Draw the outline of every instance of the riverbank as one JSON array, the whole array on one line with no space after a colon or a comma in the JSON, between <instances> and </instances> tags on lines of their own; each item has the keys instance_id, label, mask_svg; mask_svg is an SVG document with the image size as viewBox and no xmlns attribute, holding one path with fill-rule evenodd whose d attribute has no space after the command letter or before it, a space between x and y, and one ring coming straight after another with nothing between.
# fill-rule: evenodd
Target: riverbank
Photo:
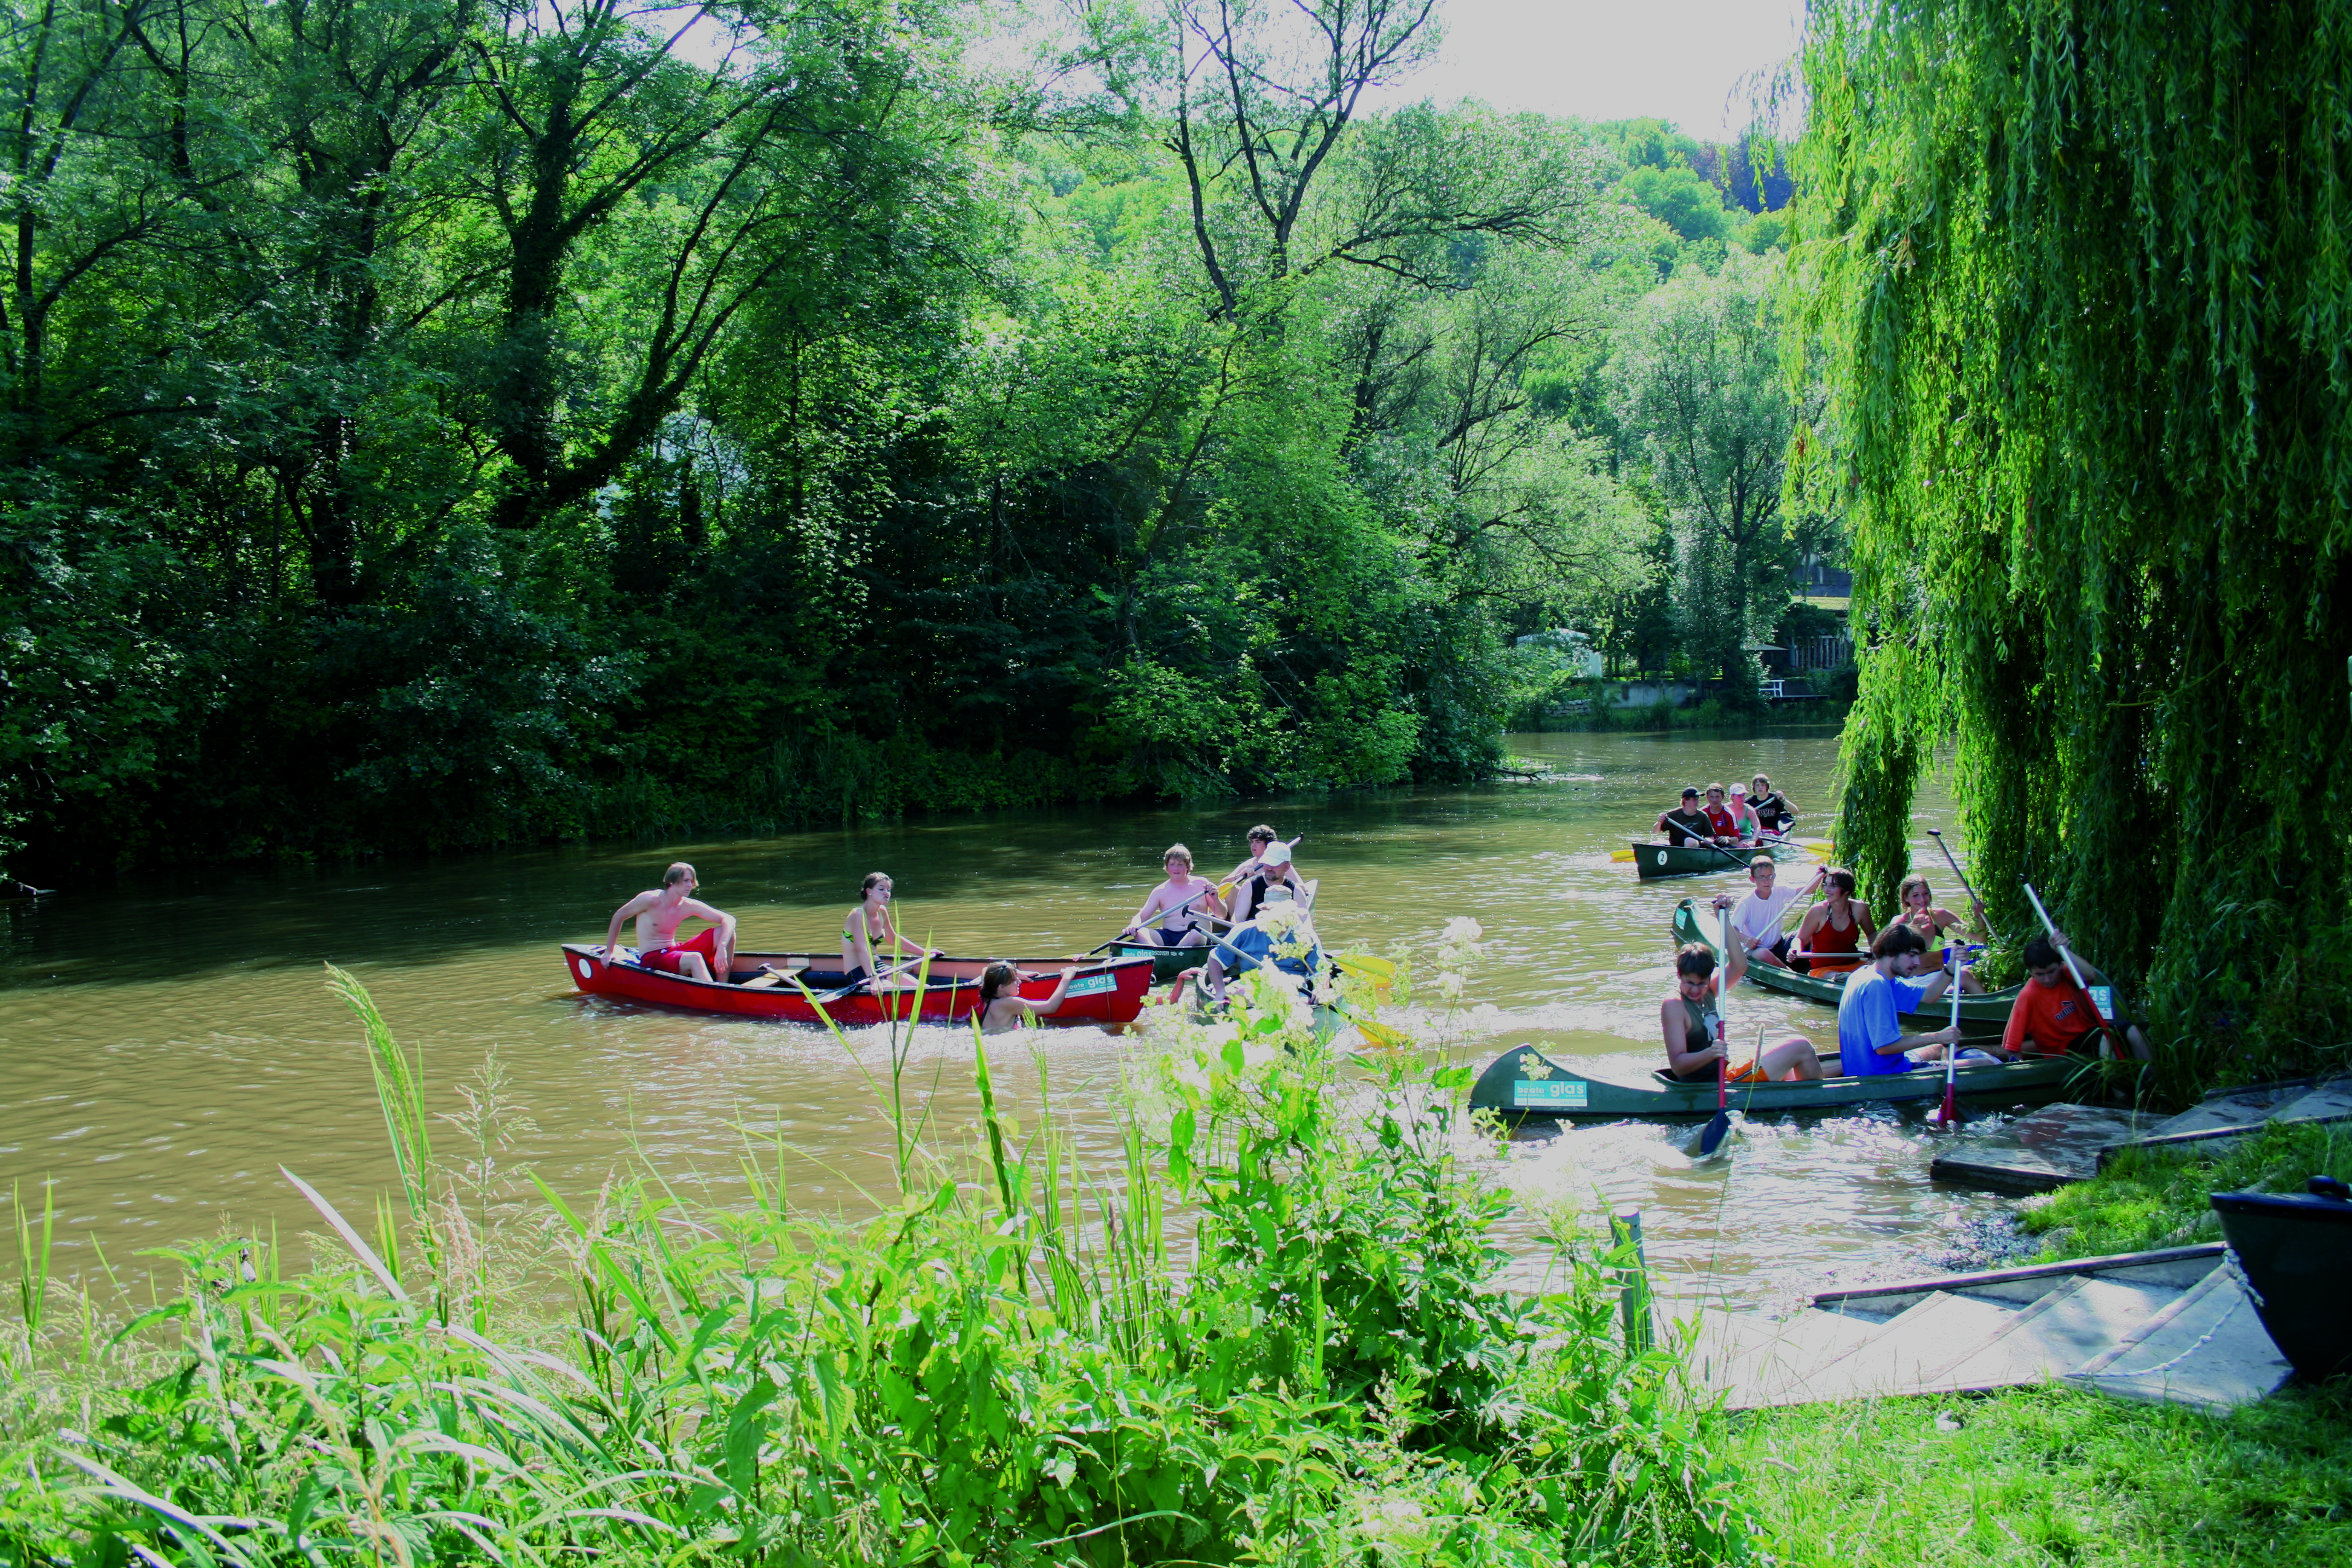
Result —
<instances>
[{"instance_id":1,"label":"riverbank","mask_svg":"<svg viewBox=\"0 0 2352 1568\"><path fill-rule=\"evenodd\" d=\"M2229 1416L2210 1416L2169 1405L2138 1405L2062 1388L2011 1390L1988 1396L1895 1399L1766 1412L1741 1423L1726 1451L1757 1483L1748 1496L1778 1562L1798 1568L1911 1568L1917 1564L2263 1564L2265 1568L2332 1568L2352 1559L2352 1388L2341 1383L2322 1389L2291 1388Z\"/></svg>"},{"instance_id":2,"label":"riverbank","mask_svg":"<svg viewBox=\"0 0 2352 1568\"><path fill-rule=\"evenodd\" d=\"M788 1198L782 1146L744 1145L751 1201L714 1208L648 1173L513 1210L494 1094L470 1098L457 1151L436 1155L418 1057L397 1047L363 991L347 978L403 1183L370 1222L306 1191L333 1238L302 1272L264 1235L182 1250L183 1289L121 1342L49 1310L44 1219L19 1215L20 1313L0 1347L0 1561L261 1563L331 1554L507 1564L584 1553L631 1563L755 1555L764 1563L1102 1563L1171 1560L1485 1564L1738 1561L1751 1554L1737 1475L1710 1447L1720 1426L1618 1307L1631 1257L1587 1244L1557 1247L1551 1291L1529 1300L1496 1290L1504 1197L1458 1162L1454 1102L1467 1075L1398 1052L1363 1079L1316 1037L1307 1015L1269 992L1216 1028L1167 1023L1133 1060L1125 1159L1113 1170L1081 1170L1047 1115L1026 1131L997 1105L985 1050L972 1063L982 1113L969 1147L944 1147L896 1038L876 1100L888 1108L896 1198L864 1224L824 1220Z\"/></svg>"},{"instance_id":3,"label":"riverbank","mask_svg":"<svg viewBox=\"0 0 2352 1568\"><path fill-rule=\"evenodd\" d=\"M2062 1388L2009 1390L1978 1397L1917 1398L1765 1412L1743 1423L1728 1450L1748 1475L1811 1478L1816 1484L1761 1487L1756 1495L1759 1526L1792 1550L1782 1561L1851 1568L1963 1560L1974 1563L2113 1563L2337 1564L2352 1559L2352 1379L2317 1388L2296 1386L2223 1417ZM2352 1132L2341 1126L2272 1124L2235 1144L2126 1151L2095 1177L2020 1205L2015 1224L2032 1256L2014 1261L2053 1261L2219 1240L2209 1195L2224 1190L2298 1191L2311 1173L2352 1174Z\"/></svg>"}]
</instances>

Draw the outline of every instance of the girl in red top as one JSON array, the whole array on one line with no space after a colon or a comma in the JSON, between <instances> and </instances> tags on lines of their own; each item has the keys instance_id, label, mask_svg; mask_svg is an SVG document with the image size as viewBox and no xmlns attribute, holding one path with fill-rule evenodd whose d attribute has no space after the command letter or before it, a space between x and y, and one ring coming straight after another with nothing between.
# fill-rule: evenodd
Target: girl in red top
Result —
<instances>
[{"instance_id":1,"label":"girl in red top","mask_svg":"<svg viewBox=\"0 0 2352 1568\"><path fill-rule=\"evenodd\" d=\"M1808 912L1800 926L1793 948L1807 959L1806 973L1834 973L1849 972L1861 966L1864 946L1875 936L1876 928L1869 909L1853 899L1857 880L1849 869L1832 867L1824 873L1825 900Z\"/></svg>"}]
</instances>

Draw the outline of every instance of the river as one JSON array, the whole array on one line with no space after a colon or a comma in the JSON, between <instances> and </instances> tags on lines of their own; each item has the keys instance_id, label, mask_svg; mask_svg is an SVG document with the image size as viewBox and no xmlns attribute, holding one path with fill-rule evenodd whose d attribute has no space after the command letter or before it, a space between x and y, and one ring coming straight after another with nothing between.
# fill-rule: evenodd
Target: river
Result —
<instances>
[{"instance_id":1,"label":"river","mask_svg":"<svg viewBox=\"0 0 2352 1568\"><path fill-rule=\"evenodd\" d=\"M955 952L1028 955L1083 951L1117 929L1157 879L1160 851L1180 838L1214 872L1243 858L1244 829L1261 818L1297 837L1301 872L1321 879L1318 923L1331 948L1429 952L1449 918L1474 915L1487 935L1465 1005L1440 1022L1477 1061L1524 1043L1563 1056L1658 1058L1657 1005L1670 987L1669 917L1677 900L1739 884L1736 877L1643 882L1612 858L1681 788L1765 772L1808 812L1801 834L1827 826L1836 742L1826 729L1757 736L1522 735L1512 749L1557 769L1555 783L1360 793L1196 809L1072 809L725 841L586 846L321 868L297 865L141 877L6 908L0 1011L0 1186L55 1184L58 1274L95 1283L104 1263L135 1289L142 1249L236 1231L318 1229L280 1165L358 1215L396 1180L354 1023L325 988L325 961L358 973L402 1039L421 1048L436 1110L496 1052L524 1131L505 1158L577 1196L633 1159L722 1201L739 1191L745 1133L782 1144L795 1204L856 1214L889 1183L888 1139L866 1080L882 1053L870 1037L852 1056L822 1031L672 1015L589 1001L571 990L555 943L600 939L608 912L678 858L696 863L705 898L738 914L746 950L829 947L866 870L893 874L902 927ZM1676 1297L1774 1307L1811 1289L1938 1267L1965 1251L2000 1201L1929 1184L1930 1142L1914 1122L1878 1113L1753 1126L1729 1159L1695 1166L1677 1151L1688 1131L1627 1125L1517 1138L1496 1165L1530 1207L1633 1205L1644 1211L1651 1256ZM1112 1157L1119 1067L1139 1044L1089 1029L1051 1029L992 1051L1024 1114L1034 1118L1040 1063L1082 1159ZM939 1085L938 1136L961 1142L973 1124L968 1033L922 1029L915 1077ZM1741 1040L1761 1028L1835 1037L1830 1011L1742 987L1731 1016ZM1922 865L1948 803L1931 781L1916 806ZM1533 1219L1518 1219L1512 1237L1534 1257Z\"/></svg>"}]
</instances>

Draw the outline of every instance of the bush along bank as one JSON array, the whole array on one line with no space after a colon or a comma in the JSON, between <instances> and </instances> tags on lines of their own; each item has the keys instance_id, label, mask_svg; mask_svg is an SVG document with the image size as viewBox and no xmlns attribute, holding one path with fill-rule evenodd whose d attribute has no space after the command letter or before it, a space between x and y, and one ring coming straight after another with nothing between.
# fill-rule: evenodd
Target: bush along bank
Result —
<instances>
[{"instance_id":1,"label":"bush along bank","mask_svg":"<svg viewBox=\"0 0 2352 1568\"><path fill-rule=\"evenodd\" d=\"M1263 993L1218 1026L1165 1026L1139 1064L1118 1168L1082 1174L1045 1114L1027 1134L999 1105L979 1039L980 1148L959 1161L934 1154L906 1071L913 1034L892 1036L875 1086L896 1127L897 1201L866 1223L824 1222L789 1207L775 1152L746 1148L751 1197L736 1209L696 1208L652 1175L612 1185L590 1206L540 1189L573 1320L524 1312L476 1186L491 1161L436 1162L412 1059L348 983L364 1022L404 1187L368 1232L313 1196L344 1258L289 1278L257 1237L188 1253L182 1293L114 1343L43 1323L37 1241L23 1246L28 1285L0 1392L0 1563L245 1567L306 1563L546 1564L568 1557L676 1564L735 1557L767 1563L1708 1563L1751 1558L1751 1529L1676 1355L1621 1333L1616 1289L1628 1257L1563 1244L1552 1293L1527 1300L1496 1289L1503 1197L1464 1167L1454 1108L1468 1074L1398 1049L1361 1074L1318 1041L1306 1011Z\"/></svg>"}]
</instances>

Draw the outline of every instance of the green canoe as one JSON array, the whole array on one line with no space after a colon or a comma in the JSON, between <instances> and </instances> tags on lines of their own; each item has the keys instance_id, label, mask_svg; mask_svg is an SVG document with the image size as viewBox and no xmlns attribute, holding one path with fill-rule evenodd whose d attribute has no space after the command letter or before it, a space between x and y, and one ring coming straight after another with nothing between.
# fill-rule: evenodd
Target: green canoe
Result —
<instances>
[{"instance_id":1,"label":"green canoe","mask_svg":"<svg viewBox=\"0 0 2352 1568\"><path fill-rule=\"evenodd\" d=\"M1630 844L1638 879L1644 880L1680 876L1742 871L1758 853L1808 856L1812 852L1807 846L1790 840L1755 846L1727 847L1700 844L1670 845L1637 840Z\"/></svg>"},{"instance_id":2,"label":"green canoe","mask_svg":"<svg viewBox=\"0 0 2352 1568\"><path fill-rule=\"evenodd\" d=\"M1801 997L1834 1007L1842 998L1845 973L1811 974L1775 965L1751 963L1745 973L1748 981L1764 988ZM1963 995L1959 1011L1964 1035L1997 1035L2003 1031L2021 985L1977 995ZM1720 942L1698 918L1693 900L1679 902L1672 922L1677 946L1696 942L1706 944L1722 957ZM1927 1031L1950 1026L1950 1003L1945 999L1926 1011L1901 1016L1906 1028Z\"/></svg>"},{"instance_id":3,"label":"green canoe","mask_svg":"<svg viewBox=\"0 0 2352 1568\"><path fill-rule=\"evenodd\" d=\"M1537 1115L1576 1121L1704 1119L1717 1110L1715 1082L1676 1083L1664 1071L1604 1064L1581 1071L1561 1067L1530 1046L1507 1051L1484 1069L1473 1087L1470 1105L1514 1118ZM1742 1083L1730 1086L1728 1104L1750 1114L1846 1110L1869 1104L1940 1101L1945 1076L1940 1066L1864 1078L1838 1076L1812 1082ZM2036 1103L2060 1098L2076 1061L2064 1058L2036 1058L2011 1063L1962 1063L1955 1076L1958 1098L2010 1104Z\"/></svg>"},{"instance_id":4,"label":"green canoe","mask_svg":"<svg viewBox=\"0 0 2352 1568\"><path fill-rule=\"evenodd\" d=\"M1117 957L1149 955L1154 960L1152 982L1155 985L1171 983L1185 970L1204 966L1213 949L1210 945L1167 948L1156 942L1118 941L1108 945L1107 952Z\"/></svg>"}]
</instances>

